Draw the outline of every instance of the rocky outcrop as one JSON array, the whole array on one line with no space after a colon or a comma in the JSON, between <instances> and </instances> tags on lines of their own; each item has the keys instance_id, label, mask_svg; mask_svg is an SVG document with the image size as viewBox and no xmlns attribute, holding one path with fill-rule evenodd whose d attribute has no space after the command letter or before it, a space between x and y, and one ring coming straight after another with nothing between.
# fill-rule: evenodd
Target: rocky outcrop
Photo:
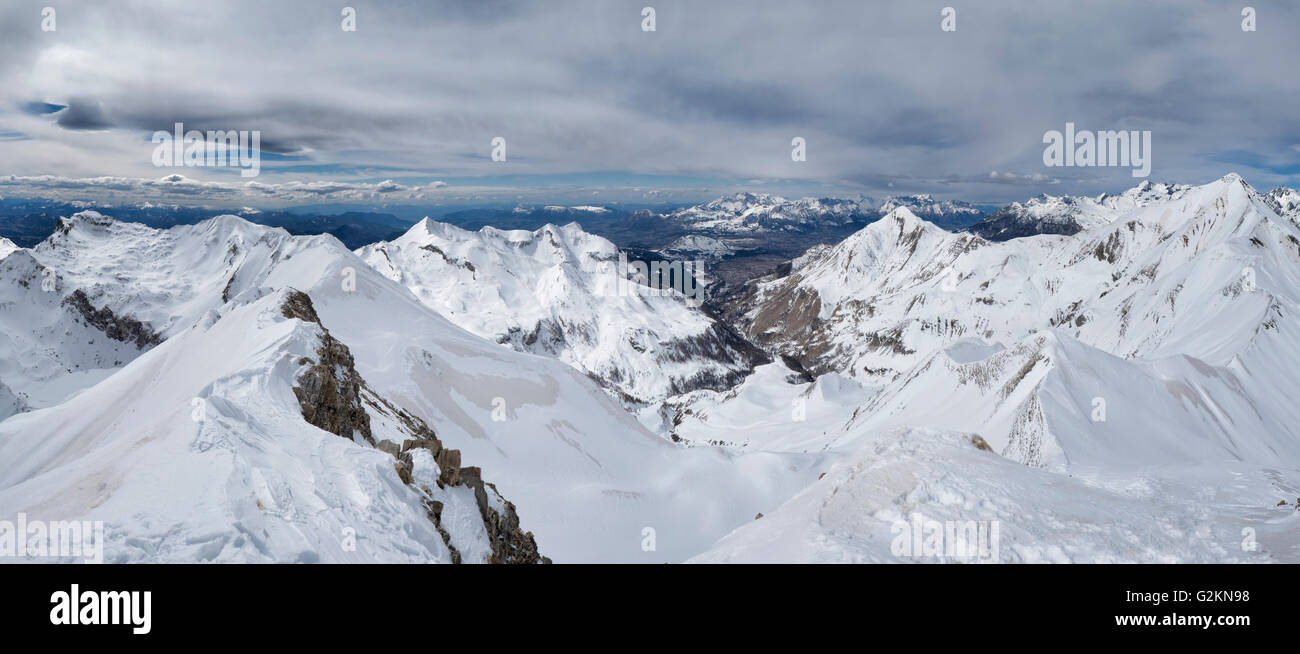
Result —
<instances>
[{"instance_id":1,"label":"rocky outcrop","mask_svg":"<svg viewBox=\"0 0 1300 654\"><path fill-rule=\"evenodd\" d=\"M539 553L533 534L521 528L515 506L501 495L494 485L483 480L480 468L473 466L462 466L460 450L446 448L422 420L376 396L376 410L382 410L401 421L411 430L413 438L404 440L400 447L391 444L397 451L399 474L409 485L413 449L423 449L429 451L440 469L437 483L440 488L461 486L471 488L492 548L488 563L526 564L551 562ZM441 529L440 518L442 506L440 502L428 500L429 511L449 548L453 548L449 536Z\"/></svg>"},{"instance_id":2,"label":"rocky outcrop","mask_svg":"<svg viewBox=\"0 0 1300 654\"><path fill-rule=\"evenodd\" d=\"M488 535L491 551L488 562L502 564L519 564L550 563L549 559L540 554L533 535L521 528L515 506L501 495L494 485L483 480L480 468L473 466L459 466L460 454L458 450L445 449L437 439L407 440L404 446L425 448L434 451L441 472L438 482L441 486L463 486L471 489ZM409 449L402 453L409 455Z\"/></svg>"},{"instance_id":3,"label":"rocky outcrop","mask_svg":"<svg viewBox=\"0 0 1300 654\"><path fill-rule=\"evenodd\" d=\"M442 522L443 503L434 499L432 489L418 487L413 478L413 451L422 448L431 454L439 470L438 487L469 487L472 491L490 543L489 563L527 564L551 562L539 552L533 533L521 529L515 506L501 495L493 484L484 481L479 467L462 466L460 450L446 448L425 422L377 394L355 370L353 357L346 345L331 336L321 323L308 295L299 291L291 291L282 306L283 315L319 325L322 332L316 360L304 358L298 362L306 367L299 375L294 390L306 420L317 427L347 438L359 435L368 443L394 457L394 468L400 480L423 494L428 516L451 553L452 563L462 563L462 556ZM375 419L396 424L405 436L401 444L385 439L376 442L372 430L372 414Z\"/></svg>"},{"instance_id":4,"label":"rocky outcrop","mask_svg":"<svg viewBox=\"0 0 1300 654\"><path fill-rule=\"evenodd\" d=\"M147 324L126 316L118 316L108 307L95 308L84 291L77 289L62 301L77 311L89 325L103 332L110 338L123 342L132 343L139 349L144 349L161 343L163 339Z\"/></svg>"},{"instance_id":5,"label":"rocky outcrop","mask_svg":"<svg viewBox=\"0 0 1300 654\"><path fill-rule=\"evenodd\" d=\"M370 418L361 402L361 395L364 382L354 368L354 361L347 347L336 339L321 324L322 334L315 361L304 357L298 362L308 368L299 373L294 391L307 422L324 430L348 438L358 436L369 443L374 444L370 423ZM294 318L321 325L308 296L300 291L292 291L281 308L285 318Z\"/></svg>"}]
</instances>

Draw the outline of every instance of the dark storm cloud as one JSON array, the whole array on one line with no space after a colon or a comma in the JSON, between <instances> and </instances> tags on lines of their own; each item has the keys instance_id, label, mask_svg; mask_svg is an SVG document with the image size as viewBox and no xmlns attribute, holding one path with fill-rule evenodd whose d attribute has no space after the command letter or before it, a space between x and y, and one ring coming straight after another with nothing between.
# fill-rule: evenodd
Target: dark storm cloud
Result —
<instances>
[{"instance_id":1,"label":"dark storm cloud","mask_svg":"<svg viewBox=\"0 0 1300 654\"><path fill-rule=\"evenodd\" d=\"M0 8L0 86L13 102L0 103L0 127L31 138L5 141L7 174L159 178L149 162L148 134L182 121L188 130L260 130L265 151L300 158L301 167L263 170L275 183L330 180L292 177L308 170L378 169L424 171L430 176L552 178L601 171L704 180L782 179L821 195L827 185L846 192L934 191L970 198L1022 199L1028 191L1109 192L1135 184L1127 169L1064 169L1044 167L1042 135L1071 121L1082 129L1152 130L1154 178L1201 182L1235 169L1257 185L1296 184L1293 147L1300 143L1300 76L1295 76L1300 5L1258 3L1258 32L1242 32L1240 7L1211 0L1065 3L994 1L957 7L957 32L940 31L942 2L594 0L354 3L358 31L342 32L339 8L304 0L269 3L81 3L59 8L60 33L40 33L38 7ZM15 110L11 123L2 108L35 101L68 104L52 119ZM508 140L509 164L492 162L490 141L500 135ZM789 156L792 136L807 138L808 161L794 165ZM641 31L641 7L657 9L657 31Z\"/></svg>"},{"instance_id":2,"label":"dark storm cloud","mask_svg":"<svg viewBox=\"0 0 1300 654\"><path fill-rule=\"evenodd\" d=\"M72 130L97 130L106 129L113 126L106 114L102 103L96 100L88 98L69 98L66 108L56 113L56 123L62 128Z\"/></svg>"}]
</instances>

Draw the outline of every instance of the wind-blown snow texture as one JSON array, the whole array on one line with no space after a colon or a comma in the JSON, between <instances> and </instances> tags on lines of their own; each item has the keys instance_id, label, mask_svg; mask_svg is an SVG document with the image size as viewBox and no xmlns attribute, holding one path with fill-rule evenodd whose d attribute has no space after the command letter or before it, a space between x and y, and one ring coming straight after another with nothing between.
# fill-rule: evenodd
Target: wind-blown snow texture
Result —
<instances>
[{"instance_id":1,"label":"wind-blown snow texture","mask_svg":"<svg viewBox=\"0 0 1300 654\"><path fill-rule=\"evenodd\" d=\"M1262 195L1231 174L1202 187L1144 184L1116 197L1032 200L1018 216L1030 237L946 232L899 201L838 244L813 247L783 272L754 281L723 318L710 316L674 296L598 292L615 246L572 225L527 231L465 231L425 220L399 239L351 252L331 236L295 236L228 216L162 231L88 212L64 219L50 239L30 249L0 248L0 515L105 521L108 561L501 561L503 533L524 560L533 536L537 552L556 561L943 561L952 557L899 555L895 535L912 520L996 522L1001 527L997 561L1300 561L1300 413L1292 394L1300 382L1300 232L1295 191L1279 188ZM796 218L855 222L858 201L820 201L801 216L786 201L727 197L696 217L718 229L779 229ZM650 432L630 413L635 399L653 400L672 441ZM725 244L700 237L680 245L702 251ZM518 530L502 529L510 505L517 509ZM767 351L757 357L741 334Z\"/></svg>"}]
</instances>

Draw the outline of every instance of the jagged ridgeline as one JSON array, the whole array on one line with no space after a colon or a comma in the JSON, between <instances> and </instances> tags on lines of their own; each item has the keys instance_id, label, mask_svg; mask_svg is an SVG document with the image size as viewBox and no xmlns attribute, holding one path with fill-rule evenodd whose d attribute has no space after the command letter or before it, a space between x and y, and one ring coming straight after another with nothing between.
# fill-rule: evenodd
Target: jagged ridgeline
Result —
<instances>
[{"instance_id":1,"label":"jagged ridgeline","mask_svg":"<svg viewBox=\"0 0 1300 654\"><path fill-rule=\"evenodd\" d=\"M293 390L302 408L303 418L317 427L346 438L362 440L396 458L395 469L402 482L417 489L425 496L429 519L434 523L451 553L453 563L462 563L462 556L442 522L444 502L436 499L438 492L449 487L462 487L471 489L492 549L486 562L520 564L551 562L539 553L533 534L521 529L514 504L504 499L493 484L485 482L478 467L462 466L459 450L445 448L430 428L420 419L397 407L373 391L357 372L349 348L333 337L319 320L308 294L296 290L289 293L282 306L283 316L316 324L322 331L316 359L302 358L298 363L303 366ZM420 483L413 476L417 450L428 453L436 467L435 489ZM397 433L407 436L400 444L388 439L376 440L371 427L371 415L399 428Z\"/></svg>"}]
</instances>

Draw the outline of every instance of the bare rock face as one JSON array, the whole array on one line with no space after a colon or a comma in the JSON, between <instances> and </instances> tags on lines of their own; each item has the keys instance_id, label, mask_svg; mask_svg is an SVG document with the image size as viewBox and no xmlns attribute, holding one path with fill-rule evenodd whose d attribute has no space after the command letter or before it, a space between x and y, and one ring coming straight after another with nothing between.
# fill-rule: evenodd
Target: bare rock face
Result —
<instances>
[{"instance_id":1,"label":"bare rock face","mask_svg":"<svg viewBox=\"0 0 1300 654\"><path fill-rule=\"evenodd\" d=\"M440 470L439 486L464 486L473 490L476 503L488 535L492 553L488 562L514 564L551 563L549 559L541 555L532 534L521 529L515 506L501 495L494 485L484 481L479 466L460 466L461 456L459 450L445 448L421 420L403 412L399 413L417 424L421 437L405 440L398 458L409 460L411 449L427 449L433 454ZM441 515L441 503L430 501L430 515ZM447 545L451 547L449 537L444 535Z\"/></svg>"},{"instance_id":2,"label":"bare rock face","mask_svg":"<svg viewBox=\"0 0 1300 654\"><path fill-rule=\"evenodd\" d=\"M540 555L533 534L521 529L515 507L512 503L502 498L493 484L484 484L477 474L478 468L474 468L474 482L475 496L486 526L492 551L489 563L517 564L550 563L550 559ZM500 512L490 506L487 500L488 491L500 498L504 506L504 510Z\"/></svg>"},{"instance_id":3,"label":"bare rock face","mask_svg":"<svg viewBox=\"0 0 1300 654\"><path fill-rule=\"evenodd\" d=\"M299 362L308 368L300 373L294 390L306 420L317 427L346 438L357 434L376 448L394 457L396 474L403 483L412 487L413 449L424 449L431 453L440 470L438 487L461 486L471 488L491 545L490 563L530 564L552 562L539 553L533 534L520 528L515 506L500 495L495 486L483 481L479 467L461 465L461 451L446 448L423 420L396 406L373 391L355 369L354 360L347 346L331 336L320 322L309 297L304 292L292 291L282 306L283 316L317 324L323 333L316 361L305 358ZM415 488L426 496L425 504L430 521L434 524L451 553L453 563L461 563L461 555L453 545L450 535L441 523L442 503L429 497L423 489ZM400 445L387 439L375 441L371 428L371 413L398 424L408 437Z\"/></svg>"},{"instance_id":4,"label":"bare rock face","mask_svg":"<svg viewBox=\"0 0 1300 654\"><path fill-rule=\"evenodd\" d=\"M163 339L151 329L149 325L126 316L119 316L106 307L96 309L90 302L88 297L81 289L77 289L62 302L72 307L93 327L105 333L111 339L133 344L141 350L161 343Z\"/></svg>"},{"instance_id":5,"label":"bare rock face","mask_svg":"<svg viewBox=\"0 0 1300 654\"><path fill-rule=\"evenodd\" d=\"M299 375L294 391L302 408L304 418L311 424L332 433L348 438L358 435L368 443L374 444L369 417L362 404L361 395L364 382L354 368L354 361L347 347L336 339L321 325L323 333L316 361L304 358L299 363L310 367ZM299 291L293 291L282 306L282 313L287 318L295 318L320 325L320 321L307 295Z\"/></svg>"}]
</instances>

